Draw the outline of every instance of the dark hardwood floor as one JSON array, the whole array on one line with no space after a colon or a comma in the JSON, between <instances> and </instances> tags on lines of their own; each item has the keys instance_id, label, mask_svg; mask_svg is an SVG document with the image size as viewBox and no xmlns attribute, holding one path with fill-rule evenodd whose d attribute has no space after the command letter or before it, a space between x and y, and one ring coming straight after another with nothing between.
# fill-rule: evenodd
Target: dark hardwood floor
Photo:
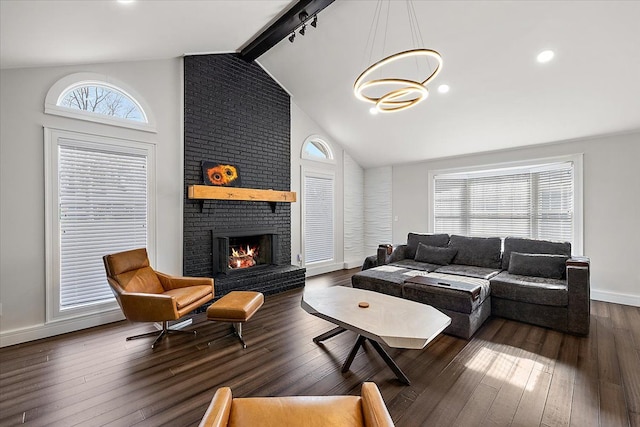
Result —
<instances>
[{"instance_id":1,"label":"dark hardwood floor","mask_svg":"<svg viewBox=\"0 0 640 427\"><path fill-rule=\"evenodd\" d=\"M38 341L0 349L0 425L66 426L197 425L217 387L230 386L235 396L358 394L362 381L376 381L397 426L481 426L488 425L541 426L640 426L640 308L592 301L591 330L589 337L578 337L499 318L491 318L469 342L443 334L422 350L388 350L413 383L403 387L370 346L359 352L348 374L339 370L356 337L349 331L316 346L310 339L333 326L300 309L301 289L267 297L265 305L243 329L248 348L243 350L227 324L208 322L201 313L193 318L197 337L172 336L153 351L150 339L125 341L126 336L150 331L151 325L121 322ZM355 270L332 273L307 280L307 286L348 285Z\"/></svg>"}]
</instances>

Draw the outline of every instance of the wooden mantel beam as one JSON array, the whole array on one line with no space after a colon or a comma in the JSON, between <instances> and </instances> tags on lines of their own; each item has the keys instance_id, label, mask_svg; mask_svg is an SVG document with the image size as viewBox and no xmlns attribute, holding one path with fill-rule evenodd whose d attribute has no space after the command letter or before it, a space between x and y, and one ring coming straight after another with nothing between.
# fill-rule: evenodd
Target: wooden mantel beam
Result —
<instances>
[{"instance_id":1,"label":"wooden mantel beam","mask_svg":"<svg viewBox=\"0 0 640 427\"><path fill-rule=\"evenodd\" d=\"M281 202L286 202L291 203L296 202L296 193L287 191L268 190L245 188L223 187L200 185L190 185L188 188L188 198L202 200L231 200L254 201Z\"/></svg>"}]
</instances>

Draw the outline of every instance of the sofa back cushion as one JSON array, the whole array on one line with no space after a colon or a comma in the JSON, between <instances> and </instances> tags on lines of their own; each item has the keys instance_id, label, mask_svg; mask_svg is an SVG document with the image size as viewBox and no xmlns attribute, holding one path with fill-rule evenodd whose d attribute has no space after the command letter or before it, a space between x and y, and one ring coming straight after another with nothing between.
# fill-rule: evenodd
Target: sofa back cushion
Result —
<instances>
[{"instance_id":1,"label":"sofa back cushion","mask_svg":"<svg viewBox=\"0 0 640 427\"><path fill-rule=\"evenodd\" d=\"M457 253L456 248L429 246L419 242L414 260L416 261L440 265L449 265Z\"/></svg>"},{"instance_id":2,"label":"sofa back cushion","mask_svg":"<svg viewBox=\"0 0 640 427\"><path fill-rule=\"evenodd\" d=\"M456 264L483 267L500 269L501 263L501 239L498 237L486 238L451 235L449 243L449 247L456 249L457 253L452 263Z\"/></svg>"},{"instance_id":3,"label":"sofa back cushion","mask_svg":"<svg viewBox=\"0 0 640 427\"><path fill-rule=\"evenodd\" d=\"M566 278L566 262L569 257L565 255L535 254L531 254L515 252L511 252L508 273L514 275L538 277L562 280Z\"/></svg>"},{"instance_id":4,"label":"sofa back cushion","mask_svg":"<svg viewBox=\"0 0 640 427\"><path fill-rule=\"evenodd\" d=\"M555 242L512 237L507 237L504 241L504 251L502 259L502 270L509 270L510 256L512 252L516 252L530 254L543 254L571 256L571 244L568 242Z\"/></svg>"},{"instance_id":5,"label":"sofa back cushion","mask_svg":"<svg viewBox=\"0 0 640 427\"><path fill-rule=\"evenodd\" d=\"M446 247L449 241L449 234L425 234L409 233L407 240L407 247L405 257L409 259L414 259L415 257L419 242L429 246L442 247Z\"/></svg>"}]
</instances>

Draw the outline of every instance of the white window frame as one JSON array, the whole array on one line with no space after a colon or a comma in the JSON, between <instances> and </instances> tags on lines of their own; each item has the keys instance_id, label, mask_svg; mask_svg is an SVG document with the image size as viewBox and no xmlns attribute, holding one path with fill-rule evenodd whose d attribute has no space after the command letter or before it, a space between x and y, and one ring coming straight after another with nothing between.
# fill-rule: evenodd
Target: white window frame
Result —
<instances>
[{"instance_id":1,"label":"white window frame","mask_svg":"<svg viewBox=\"0 0 640 427\"><path fill-rule=\"evenodd\" d=\"M155 216L156 186L156 148L155 144L134 140L130 140L53 128L44 128L45 178L45 236L46 258L46 322L51 323L119 310L118 304L115 299L104 302L64 310L60 310L60 227L58 202L59 198L58 189L58 148L61 141L66 145L72 144L81 147L99 148L124 153L141 154L147 156L147 249L151 263L155 265L156 243L156 220Z\"/></svg>"},{"instance_id":2,"label":"white window frame","mask_svg":"<svg viewBox=\"0 0 640 427\"><path fill-rule=\"evenodd\" d=\"M81 120L134 129L149 132L156 133L156 122L151 110L145 101L133 88L129 87L124 83L112 77L96 73L89 73L88 72L71 74L57 81L50 89L46 95L44 109L45 113L55 115ZM128 97L138 106L146 119L146 123L117 117L109 116L62 106L58 105L62 98L70 89L80 87L87 85L97 85L111 88L124 94Z\"/></svg>"},{"instance_id":3,"label":"white window frame","mask_svg":"<svg viewBox=\"0 0 640 427\"><path fill-rule=\"evenodd\" d=\"M334 164L336 163L334 154L331 145L322 137L318 135L309 135L305 140L302 145L301 154L301 158L305 160L315 161L322 163ZM306 146L314 142L318 143L325 148L328 154L328 158L322 158L308 155L306 151Z\"/></svg>"},{"instance_id":4,"label":"white window frame","mask_svg":"<svg viewBox=\"0 0 640 427\"><path fill-rule=\"evenodd\" d=\"M434 204L435 196L435 179L436 175L470 173L483 171L502 170L513 168L568 162L573 162L574 184L573 202L574 208L573 228L572 232L574 239L572 243L572 251L573 255L583 255L584 245L583 182L583 153L574 154L552 157L492 164L476 165L476 166L456 168L436 170L430 170L428 174L428 231L433 233L435 226Z\"/></svg>"},{"instance_id":5,"label":"white window frame","mask_svg":"<svg viewBox=\"0 0 640 427\"><path fill-rule=\"evenodd\" d=\"M334 265L336 261L337 246L336 231L336 176L335 171L326 169L317 169L301 166L301 182L302 198L301 221L301 241L302 245L301 249L303 254L304 267L315 268ZM306 200L305 189L305 179L307 176L321 178L327 178L332 180L334 198L332 206L332 221L333 257L329 260L325 260L308 263L307 260L305 236Z\"/></svg>"}]
</instances>

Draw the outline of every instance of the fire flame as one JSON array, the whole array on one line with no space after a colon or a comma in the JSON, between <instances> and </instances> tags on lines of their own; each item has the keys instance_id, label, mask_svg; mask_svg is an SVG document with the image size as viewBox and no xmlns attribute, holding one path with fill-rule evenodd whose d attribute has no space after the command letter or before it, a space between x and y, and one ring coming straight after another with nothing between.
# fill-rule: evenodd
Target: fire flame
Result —
<instances>
[{"instance_id":1,"label":"fire flame","mask_svg":"<svg viewBox=\"0 0 640 427\"><path fill-rule=\"evenodd\" d=\"M257 252L257 248L253 247L252 249L248 244L245 251L242 247L239 251L234 248L232 248L232 256L234 257L249 256L254 257L256 250Z\"/></svg>"},{"instance_id":2,"label":"fire flame","mask_svg":"<svg viewBox=\"0 0 640 427\"><path fill-rule=\"evenodd\" d=\"M245 248L231 248L231 255L229 258L229 268L246 268L254 266L256 262L254 258L258 253L258 247L250 247L248 244L245 251Z\"/></svg>"}]
</instances>

